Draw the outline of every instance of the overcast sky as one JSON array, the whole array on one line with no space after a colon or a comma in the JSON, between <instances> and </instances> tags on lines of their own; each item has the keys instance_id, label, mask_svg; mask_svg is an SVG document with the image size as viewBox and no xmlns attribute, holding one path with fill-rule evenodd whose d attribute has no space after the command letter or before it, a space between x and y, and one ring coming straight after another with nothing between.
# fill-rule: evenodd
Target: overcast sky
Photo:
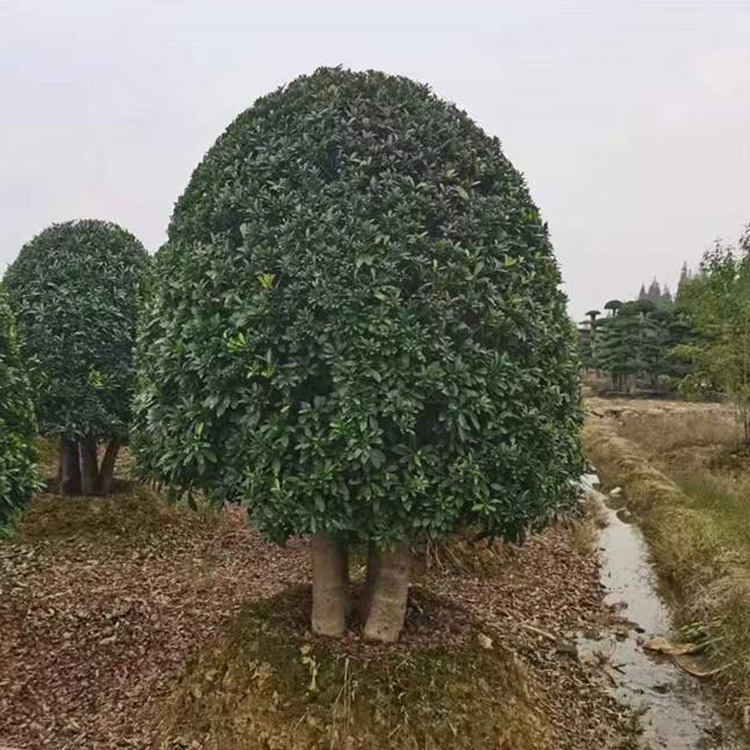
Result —
<instances>
[{"instance_id":1,"label":"overcast sky","mask_svg":"<svg viewBox=\"0 0 750 750\"><path fill-rule=\"evenodd\" d=\"M134 232L152 252L162 243L172 207L204 153L232 119L259 96L318 66L343 64L354 69L375 68L416 78L465 109L486 131L501 138L506 154L527 177L533 196L548 221L575 317L613 297L628 298L653 276L674 285L683 261L695 263L714 236L736 239L750 218L750 0L602 0L563 2L441 0L262 2L135 0L0 0L0 274L26 241L54 221L85 217L114 220Z\"/></svg>"}]
</instances>

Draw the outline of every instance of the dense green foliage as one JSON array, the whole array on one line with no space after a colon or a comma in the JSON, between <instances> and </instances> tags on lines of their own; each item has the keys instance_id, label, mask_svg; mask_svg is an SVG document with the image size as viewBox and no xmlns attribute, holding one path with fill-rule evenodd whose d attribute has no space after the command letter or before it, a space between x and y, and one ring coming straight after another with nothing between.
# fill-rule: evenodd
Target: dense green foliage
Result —
<instances>
[{"instance_id":1,"label":"dense green foliage","mask_svg":"<svg viewBox=\"0 0 750 750\"><path fill-rule=\"evenodd\" d=\"M133 359L139 280L148 260L144 248L133 235L114 224L92 219L53 225L27 243L6 273L4 285L8 301L16 316L22 355L33 388L41 434L49 436L58 435L101 437L123 437L127 434L134 377Z\"/></svg>"},{"instance_id":2,"label":"dense green foliage","mask_svg":"<svg viewBox=\"0 0 750 750\"><path fill-rule=\"evenodd\" d=\"M704 254L699 273L683 280L678 291L677 308L690 320L699 336L676 351L696 368L683 384L683 392L691 397L719 391L725 393L737 406L744 429L746 441L750 442L750 225L748 225L736 248L719 242Z\"/></svg>"},{"instance_id":3,"label":"dense green foliage","mask_svg":"<svg viewBox=\"0 0 750 750\"><path fill-rule=\"evenodd\" d=\"M605 304L606 317L599 317L599 310L588 311L586 319L579 324L579 351L584 368L609 372L613 387L617 392L646 387L674 390L689 398L729 398L737 407L746 438L750 443L750 224L735 247L719 240L705 252L698 271L693 274L684 263L675 302L654 280L647 291L643 285L639 299L623 303L615 299Z\"/></svg>"},{"instance_id":4,"label":"dense green foliage","mask_svg":"<svg viewBox=\"0 0 750 750\"><path fill-rule=\"evenodd\" d=\"M236 119L207 154L175 208L167 246L159 253L157 282L142 331L139 352L143 389L138 399L134 449L142 473L184 491L201 490L218 499L243 499L254 524L275 540L322 530L381 543L420 536L439 536L471 523L491 534L520 538L532 523L555 514L571 502L571 480L580 473L578 384L574 340L547 231L520 175L503 155L498 141L485 135L465 114L410 80L380 74L323 69L263 98Z\"/></svg>"},{"instance_id":5,"label":"dense green foliage","mask_svg":"<svg viewBox=\"0 0 750 750\"><path fill-rule=\"evenodd\" d=\"M30 388L21 362L12 314L6 303L0 289L0 523L4 522L14 510L23 506L37 487L36 465L37 459L34 441L36 434L36 426L30 394Z\"/></svg>"},{"instance_id":6,"label":"dense green foliage","mask_svg":"<svg viewBox=\"0 0 750 750\"><path fill-rule=\"evenodd\" d=\"M684 376L683 367L670 356L675 346L683 341L689 330L670 305L658 305L649 300L635 300L624 303L609 316L598 322L596 360L600 368L611 373L614 387L623 391L638 379L652 387L671 387L675 379Z\"/></svg>"},{"instance_id":7,"label":"dense green foliage","mask_svg":"<svg viewBox=\"0 0 750 750\"><path fill-rule=\"evenodd\" d=\"M690 339L691 331L685 316L678 313L670 302L656 303L648 299L639 299L613 305L609 303L608 316L600 318L591 315L579 328L579 343L582 361L585 367L608 372L612 380L612 387L618 391L626 391L639 384L649 388L674 389L678 381L685 376L689 368L682 359L673 355L675 347Z\"/></svg>"}]
</instances>

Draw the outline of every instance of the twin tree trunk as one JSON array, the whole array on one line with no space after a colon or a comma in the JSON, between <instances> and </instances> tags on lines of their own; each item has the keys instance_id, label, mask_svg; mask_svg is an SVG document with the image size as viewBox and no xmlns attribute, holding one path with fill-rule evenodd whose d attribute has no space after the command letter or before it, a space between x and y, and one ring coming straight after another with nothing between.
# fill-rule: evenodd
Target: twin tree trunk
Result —
<instances>
[{"instance_id":1,"label":"twin tree trunk","mask_svg":"<svg viewBox=\"0 0 750 750\"><path fill-rule=\"evenodd\" d=\"M372 545L370 549L364 595L360 611L365 622L364 633L366 638L384 642L396 642L403 628L406 613L411 563L411 554L408 544L400 543L383 552ZM313 587L312 628L315 633L333 637L340 636L345 632L350 599L350 587L348 565L348 551L345 544L334 535L321 532L312 536Z\"/></svg>"},{"instance_id":2,"label":"twin tree trunk","mask_svg":"<svg viewBox=\"0 0 750 750\"><path fill-rule=\"evenodd\" d=\"M121 443L119 439L113 438L109 441L100 465L98 461L98 445L95 438L87 437L75 439L64 436L61 440L60 455L60 489L62 494L109 495L112 489L114 467Z\"/></svg>"}]
</instances>

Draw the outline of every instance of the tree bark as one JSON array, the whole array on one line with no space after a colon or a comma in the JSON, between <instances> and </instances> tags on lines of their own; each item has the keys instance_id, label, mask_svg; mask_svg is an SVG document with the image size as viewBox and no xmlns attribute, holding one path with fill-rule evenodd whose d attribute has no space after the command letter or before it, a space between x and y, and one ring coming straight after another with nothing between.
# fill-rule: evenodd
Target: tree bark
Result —
<instances>
[{"instance_id":1,"label":"tree bark","mask_svg":"<svg viewBox=\"0 0 750 750\"><path fill-rule=\"evenodd\" d=\"M318 532L312 536L313 583L312 631L318 634L328 636L340 636L345 632L348 594L348 563L346 546L334 535L323 532Z\"/></svg>"},{"instance_id":2,"label":"tree bark","mask_svg":"<svg viewBox=\"0 0 750 750\"><path fill-rule=\"evenodd\" d=\"M97 440L92 437L84 437L79 440L79 445L81 469L81 493L84 495L91 495L95 494L97 485L98 473Z\"/></svg>"},{"instance_id":3,"label":"tree bark","mask_svg":"<svg viewBox=\"0 0 750 750\"><path fill-rule=\"evenodd\" d=\"M56 485L58 494L62 494L62 486L64 470L64 444L63 439L61 437L58 452L58 469L56 477Z\"/></svg>"},{"instance_id":4,"label":"tree bark","mask_svg":"<svg viewBox=\"0 0 750 750\"><path fill-rule=\"evenodd\" d=\"M358 616L362 623L366 622L369 616L373 593L375 588L375 583L377 579L380 561L380 551L374 543L370 543L368 551L368 556L366 576L363 588L363 594L359 600L358 605Z\"/></svg>"},{"instance_id":5,"label":"tree bark","mask_svg":"<svg viewBox=\"0 0 750 750\"><path fill-rule=\"evenodd\" d=\"M67 437L62 437L60 445L60 465L60 490L62 494L70 495L73 494L80 494L81 490L81 478L78 443L75 439Z\"/></svg>"},{"instance_id":6,"label":"tree bark","mask_svg":"<svg viewBox=\"0 0 750 750\"><path fill-rule=\"evenodd\" d=\"M120 438L111 438L107 446L104 456L102 460L96 485L96 493L103 496L107 496L111 494L113 479L113 473L121 443Z\"/></svg>"},{"instance_id":7,"label":"tree bark","mask_svg":"<svg viewBox=\"0 0 750 750\"><path fill-rule=\"evenodd\" d=\"M367 639L390 643L397 641L403 628L406 614L411 563L411 553L408 543L400 542L389 550L379 552L368 616L365 627L364 634Z\"/></svg>"}]
</instances>

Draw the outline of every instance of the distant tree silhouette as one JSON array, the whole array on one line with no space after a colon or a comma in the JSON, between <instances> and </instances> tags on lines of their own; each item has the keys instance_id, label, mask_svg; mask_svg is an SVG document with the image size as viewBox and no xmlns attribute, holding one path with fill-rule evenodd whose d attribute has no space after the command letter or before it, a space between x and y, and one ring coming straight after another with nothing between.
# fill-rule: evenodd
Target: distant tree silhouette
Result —
<instances>
[{"instance_id":1,"label":"distant tree silhouette","mask_svg":"<svg viewBox=\"0 0 750 750\"><path fill-rule=\"evenodd\" d=\"M671 304L673 300L671 292L666 284L663 289L658 280L654 277L647 289L645 283L641 285L637 301L648 300L661 305L666 305Z\"/></svg>"}]
</instances>

